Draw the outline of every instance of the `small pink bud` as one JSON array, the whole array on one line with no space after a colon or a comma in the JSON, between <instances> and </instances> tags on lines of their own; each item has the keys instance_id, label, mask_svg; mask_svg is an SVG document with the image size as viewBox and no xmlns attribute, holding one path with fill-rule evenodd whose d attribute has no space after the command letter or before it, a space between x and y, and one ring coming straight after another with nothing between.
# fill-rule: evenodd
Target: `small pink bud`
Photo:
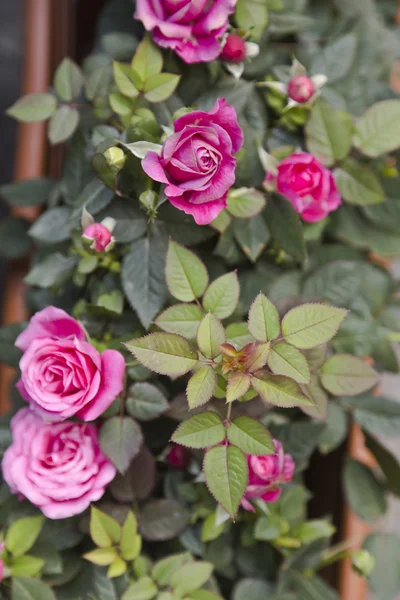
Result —
<instances>
[{"instance_id":1,"label":"small pink bud","mask_svg":"<svg viewBox=\"0 0 400 600\"><path fill-rule=\"evenodd\" d=\"M313 82L310 78L305 75L299 75L294 77L289 81L288 88L288 96L293 100L299 103L304 103L309 101L315 93L315 87Z\"/></svg>"},{"instance_id":2,"label":"small pink bud","mask_svg":"<svg viewBox=\"0 0 400 600\"><path fill-rule=\"evenodd\" d=\"M98 252L102 252L106 250L107 246L111 243L112 239L112 232L104 225L100 223L92 223L85 228L82 235L85 238L93 241L92 248Z\"/></svg>"},{"instance_id":3,"label":"small pink bud","mask_svg":"<svg viewBox=\"0 0 400 600\"><path fill-rule=\"evenodd\" d=\"M223 47L221 55L222 60L227 61L225 62L239 63L244 61L246 57L246 45L244 39L239 36L235 34L229 34Z\"/></svg>"},{"instance_id":4,"label":"small pink bud","mask_svg":"<svg viewBox=\"0 0 400 600\"><path fill-rule=\"evenodd\" d=\"M189 464L190 460L190 453L187 448L176 444L174 444L171 448L167 456L167 463L171 466L177 468L182 469L186 468Z\"/></svg>"}]
</instances>

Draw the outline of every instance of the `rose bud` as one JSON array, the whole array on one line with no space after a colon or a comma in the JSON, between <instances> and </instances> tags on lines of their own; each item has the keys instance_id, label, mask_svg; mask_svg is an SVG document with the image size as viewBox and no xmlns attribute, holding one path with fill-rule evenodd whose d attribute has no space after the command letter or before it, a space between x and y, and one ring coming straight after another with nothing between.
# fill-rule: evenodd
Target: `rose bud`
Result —
<instances>
[{"instance_id":1,"label":"rose bud","mask_svg":"<svg viewBox=\"0 0 400 600\"><path fill-rule=\"evenodd\" d=\"M289 97L293 100L298 103L305 103L309 101L314 95L316 91L315 86L313 82L308 76L304 75L296 75L289 81L287 91Z\"/></svg>"},{"instance_id":2,"label":"rose bud","mask_svg":"<svg viewBox=\"0 0 400 600\"><path fill-rule=\"evenodd\" d=\"M174 443L170 449L167 455L166 459L169 466L180 469L185 469L189 465L190 459L190 453L187 448Z\"/></svg>"},{"instance_id":3,"label":"rose bud","mask_svg":"<svg viewBox=\"0 0 400 600\"><path fill-rule=\"evenodd\" d=\"M83 231L82 237L93 242L89 247L99 252L106 252L111 249L114 244L114 240L112 233L115 223L114 219L106 218L100 223L92 223L86 226Z\"/></svg>"},{"instance_id":4,"label":"rose bud","mask_svg":"<svg viewBox=\"0 0 400 600\"><path fill-rule=\"evenodd\" d=\"M235 34L229 34L226 39L225 43L222 50L221 56L222 60L228 62L239 63L244 61L246 57L246 44L244 39L239 36Z\"/></svg>"}]
</instances>

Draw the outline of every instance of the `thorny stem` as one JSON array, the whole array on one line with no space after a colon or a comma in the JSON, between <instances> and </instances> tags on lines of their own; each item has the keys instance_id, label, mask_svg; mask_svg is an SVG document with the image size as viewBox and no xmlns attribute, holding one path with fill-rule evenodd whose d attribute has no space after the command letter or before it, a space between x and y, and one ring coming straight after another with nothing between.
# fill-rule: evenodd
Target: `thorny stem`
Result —
<instances>
[{"instance_id":1,"label":"thorny stem","mask_svg":"<svg viewBox=\"0 0 400 600\"><path fill-rule=\"evenodd\" d=\"M232 403L229 403L228 407L226 420L229 422L231 417L232 405Z\"/></svg>"}]
</instances>

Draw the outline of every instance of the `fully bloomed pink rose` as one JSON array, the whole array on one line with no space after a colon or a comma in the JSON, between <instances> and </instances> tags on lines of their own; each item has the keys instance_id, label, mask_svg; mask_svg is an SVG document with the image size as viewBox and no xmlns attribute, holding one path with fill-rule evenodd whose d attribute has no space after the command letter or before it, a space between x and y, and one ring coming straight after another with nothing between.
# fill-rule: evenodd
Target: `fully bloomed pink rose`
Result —
<instances>
[{"instance_id":1,"label":"fully bloomed pink rose","mask_svg":"<svg viewBox=\"0 0 400 600\"><path fill-rule=\"evenodd\" d=\"M21 377L17 385L22 396L30 403L32 408L47 421L61 421L75 415L85 421L94 420L106 410L122 390L125 367L124 357L116 350L105 350L101 355L86 339L85 333L80 324L63 311L54 307L48 307L34 315L27 328L16 340L16 346L25 352L20 361Z\"/></svg>"},{"instance_id":2,"label":"fully bloomed pink rose","mask_svg":"<svg viewBox=\"0 0 400 600\"><path fill-rule=\"evenodd\" d=\"M278 191L289 199L297 213L307 222L314 222L322 220L331 212L337 209L341 202L341 198L336 186L333 175L330 170L325 167L311 154L302 152L292 154L281 162L277 167L276 186ZM268 174L266 181L270 182L271 178Z\"/></svg>"},{"instance_id":3,"label":"fully bloomed pink rose","mask_svg":"<svg viewBox=\"0 0 400 600\"><path fill-rule=\"evenodd\" d=\"M153 39L159 46L172 49L187 63L209 62L217 58L221 50L221 39L228 26L228 16L233 13L237 0L137 0L135 18L141 21L147 31L153 31Z\"/></svg>"},{"instance_id":4,"label":"fully bloomed pink rose","mask_svg":"<svg viewBox=\"0 0 400 600\"><path fill-rule=\"evenodd\" d=\"M173 206L193 216L197 224L204 225L214 220L226 205L227 194L234 182L236 161L233 155L243 146L243 133L238 123L235 109L223 99L218 99L210 112L194 111L177 119L174 124L175 133L168 137L162 148L161 157L154 152L148 152L142 163L143 170L154 180L166 184L165 194Z\"/></svg>"},{"instance_id":5,"label":"fully bloomed pink rose","mask_svg":"<svg viewBox=\"0 0 400 600\"><path fill-rule=\"evenodd\" d=\"M48 424L26 407L19 411L11 421L13 440L12 445L6 450L2 463L3 476L12 491L26 498L43 512L50 519L66 518L81 513L94 501L98 500L102 497L109 482L115 477L116 469L100 450L96 425L70 422Z\"/></svg>"},{"instance_id":6,"label":"fully bloomed pink rose","mask_svg":"<svg viewBox=\"0 0 400 600\"><path fill-rule=\"evenodd\" d=\"M274 440L275 452L274 454L263 456L249 455L248 460L249 478L245 494L241 502L242 507L246 510L254 512L254 508L249 500L259 498L269 503L274 502L278 499L281 493L281 484L290 482L293 476L295 465L291 455L284 453L283 446L278 440Z\"/></svg>"}]
</instances>

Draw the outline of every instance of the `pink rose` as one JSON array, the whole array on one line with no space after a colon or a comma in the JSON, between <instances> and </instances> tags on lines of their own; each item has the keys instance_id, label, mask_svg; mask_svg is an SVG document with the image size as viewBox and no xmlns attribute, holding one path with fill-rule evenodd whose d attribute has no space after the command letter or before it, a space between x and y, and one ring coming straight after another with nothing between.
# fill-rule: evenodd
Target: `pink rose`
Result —
<instances>
[{"instance_id":1,"label":"pink rose","mask_svg":"<svg viewBox=\"0 0 400 600\"><path fill-rule=\"evenodd\" d=\"M101 354L89 343L85 339L85 332L78 322L70 317L63 311L54 307L48 307L32 317L27 329L16 339L16 346L25 352L20 360L21 378L17 384L18 389L26 401L30 402L34 411L40 414L47 421L61 421L74 415L85 421L94 420L106 410L122 390L125 367L125 361L122 355L114 350L106 350Z\"/></svg>"},{"instance_id":2,"label":"pink rose","mask_svg":"<svg viewBox=\"0 0 400 600\"><path fill-rule=\"evenodd\" d=\"M85 228L82 235L84 238L93 242L91 248L98 252L102 252L107 251L112 244L114 240L111 232L104 224L100 223L92 223Z\"/></svg>"},{"instance_id":3,"label":"pink rose","mask_svg":"<svg viewBox=\"0 0 400 600\"><path fill-rule=\"evenodd\" d=\"M309 101L314 95L316 91L315 86L311 78L306 75L296 75L289 81L287 91L289 98L290 98L298 103L305 103Z\"/></svg>"},{"instance_id":4,"label":"pink rose","mask_svg":"<svg viewBox=\"0 0 400 600\"><path fill-rule=\"evenodd\" d=\"M229 34L226 39L225 43L222 50L221 56L222 60L228 62L239 63L245 60L246 56L246 43L244 39L239 36L235 34Z\"/></svg>"},{"instance_id":5,"label":"pink rose","mask_svg":"<svg viewBox=\"0 0 400 600\"><path fill-rule=\"evenodd\" d=\"M137 0L135 18L141 21L147 31L153 31L153 38L156 44L164 48L171 48L187 63L210 62L219 56L221 49L220 39L228 28L228 16L233 13L237 0L168 0Z\"/></svg>"},{"instance_id":6,"label":"pink rose","mask_svg":"<svg viewBox=\"0 0 400 600\"><path fill-rule=\"evenodd\" d=\"M281 484L290 482L293 476L295 465L291 455L285 454L282 445L278 440L274 440L275 452L274 454L263 456L249 455L248 460L249 476L248 483L245 494L241 502L242 507L246 510L254 512L254 508L249 500L259 498L269 503L274 502L278 499L281 493Z\"/></svg>"},{"instance_id":7,"label":"pink rose","mask_svg":"<svg viewBox=\"0 0 400 600\"><path fill-rule=\"evenodd\" d=\"M277 168L276 185L277 191L287 197L296 211L306 222L314 222L319 221L338 208L341 203L341 198L336 186L334 178L330 170L325 167L311 154L302 152L292 154L281 162ZM271 177L267 174L265 183L270 184Z\"/></svg>"},{"instance_id":8,"label":"pink rose","mask_svg":"<svg viewBox=\"0 0 400 600\"><path fill-rule=\"evenodd\" d=\"M83 512L93 501L97 501L103 496L106 487L115 476L117 470L99 449L97 428L93 425L71 422L47 424L38 416L25 407L15 415L11 422L13 441L11 446L5 452L2 463L3 475L12 492L20 494L41 510L48 518L55 519L66 518Z\"/></svg>"},{"instance_id":9,"label":"pink rose","mask_svg":"<svg viewBox=\"0 0 400 600\"><path fill-rule=\"evenodd\" d=\"M235 181L235 171L236 161L233 155L243 146L243 132L238 124L235 109L223 99L218 99L210 112L196 111L187 114L176 120L174 124L175 132L165 141L160 157L154 152L148 152L142 163L143 169L152 179L166 184L165 193L172 205L193 216L197 224L204 225L215 219L225 206L228 191Z\"/></svg>"}]
</instances>

